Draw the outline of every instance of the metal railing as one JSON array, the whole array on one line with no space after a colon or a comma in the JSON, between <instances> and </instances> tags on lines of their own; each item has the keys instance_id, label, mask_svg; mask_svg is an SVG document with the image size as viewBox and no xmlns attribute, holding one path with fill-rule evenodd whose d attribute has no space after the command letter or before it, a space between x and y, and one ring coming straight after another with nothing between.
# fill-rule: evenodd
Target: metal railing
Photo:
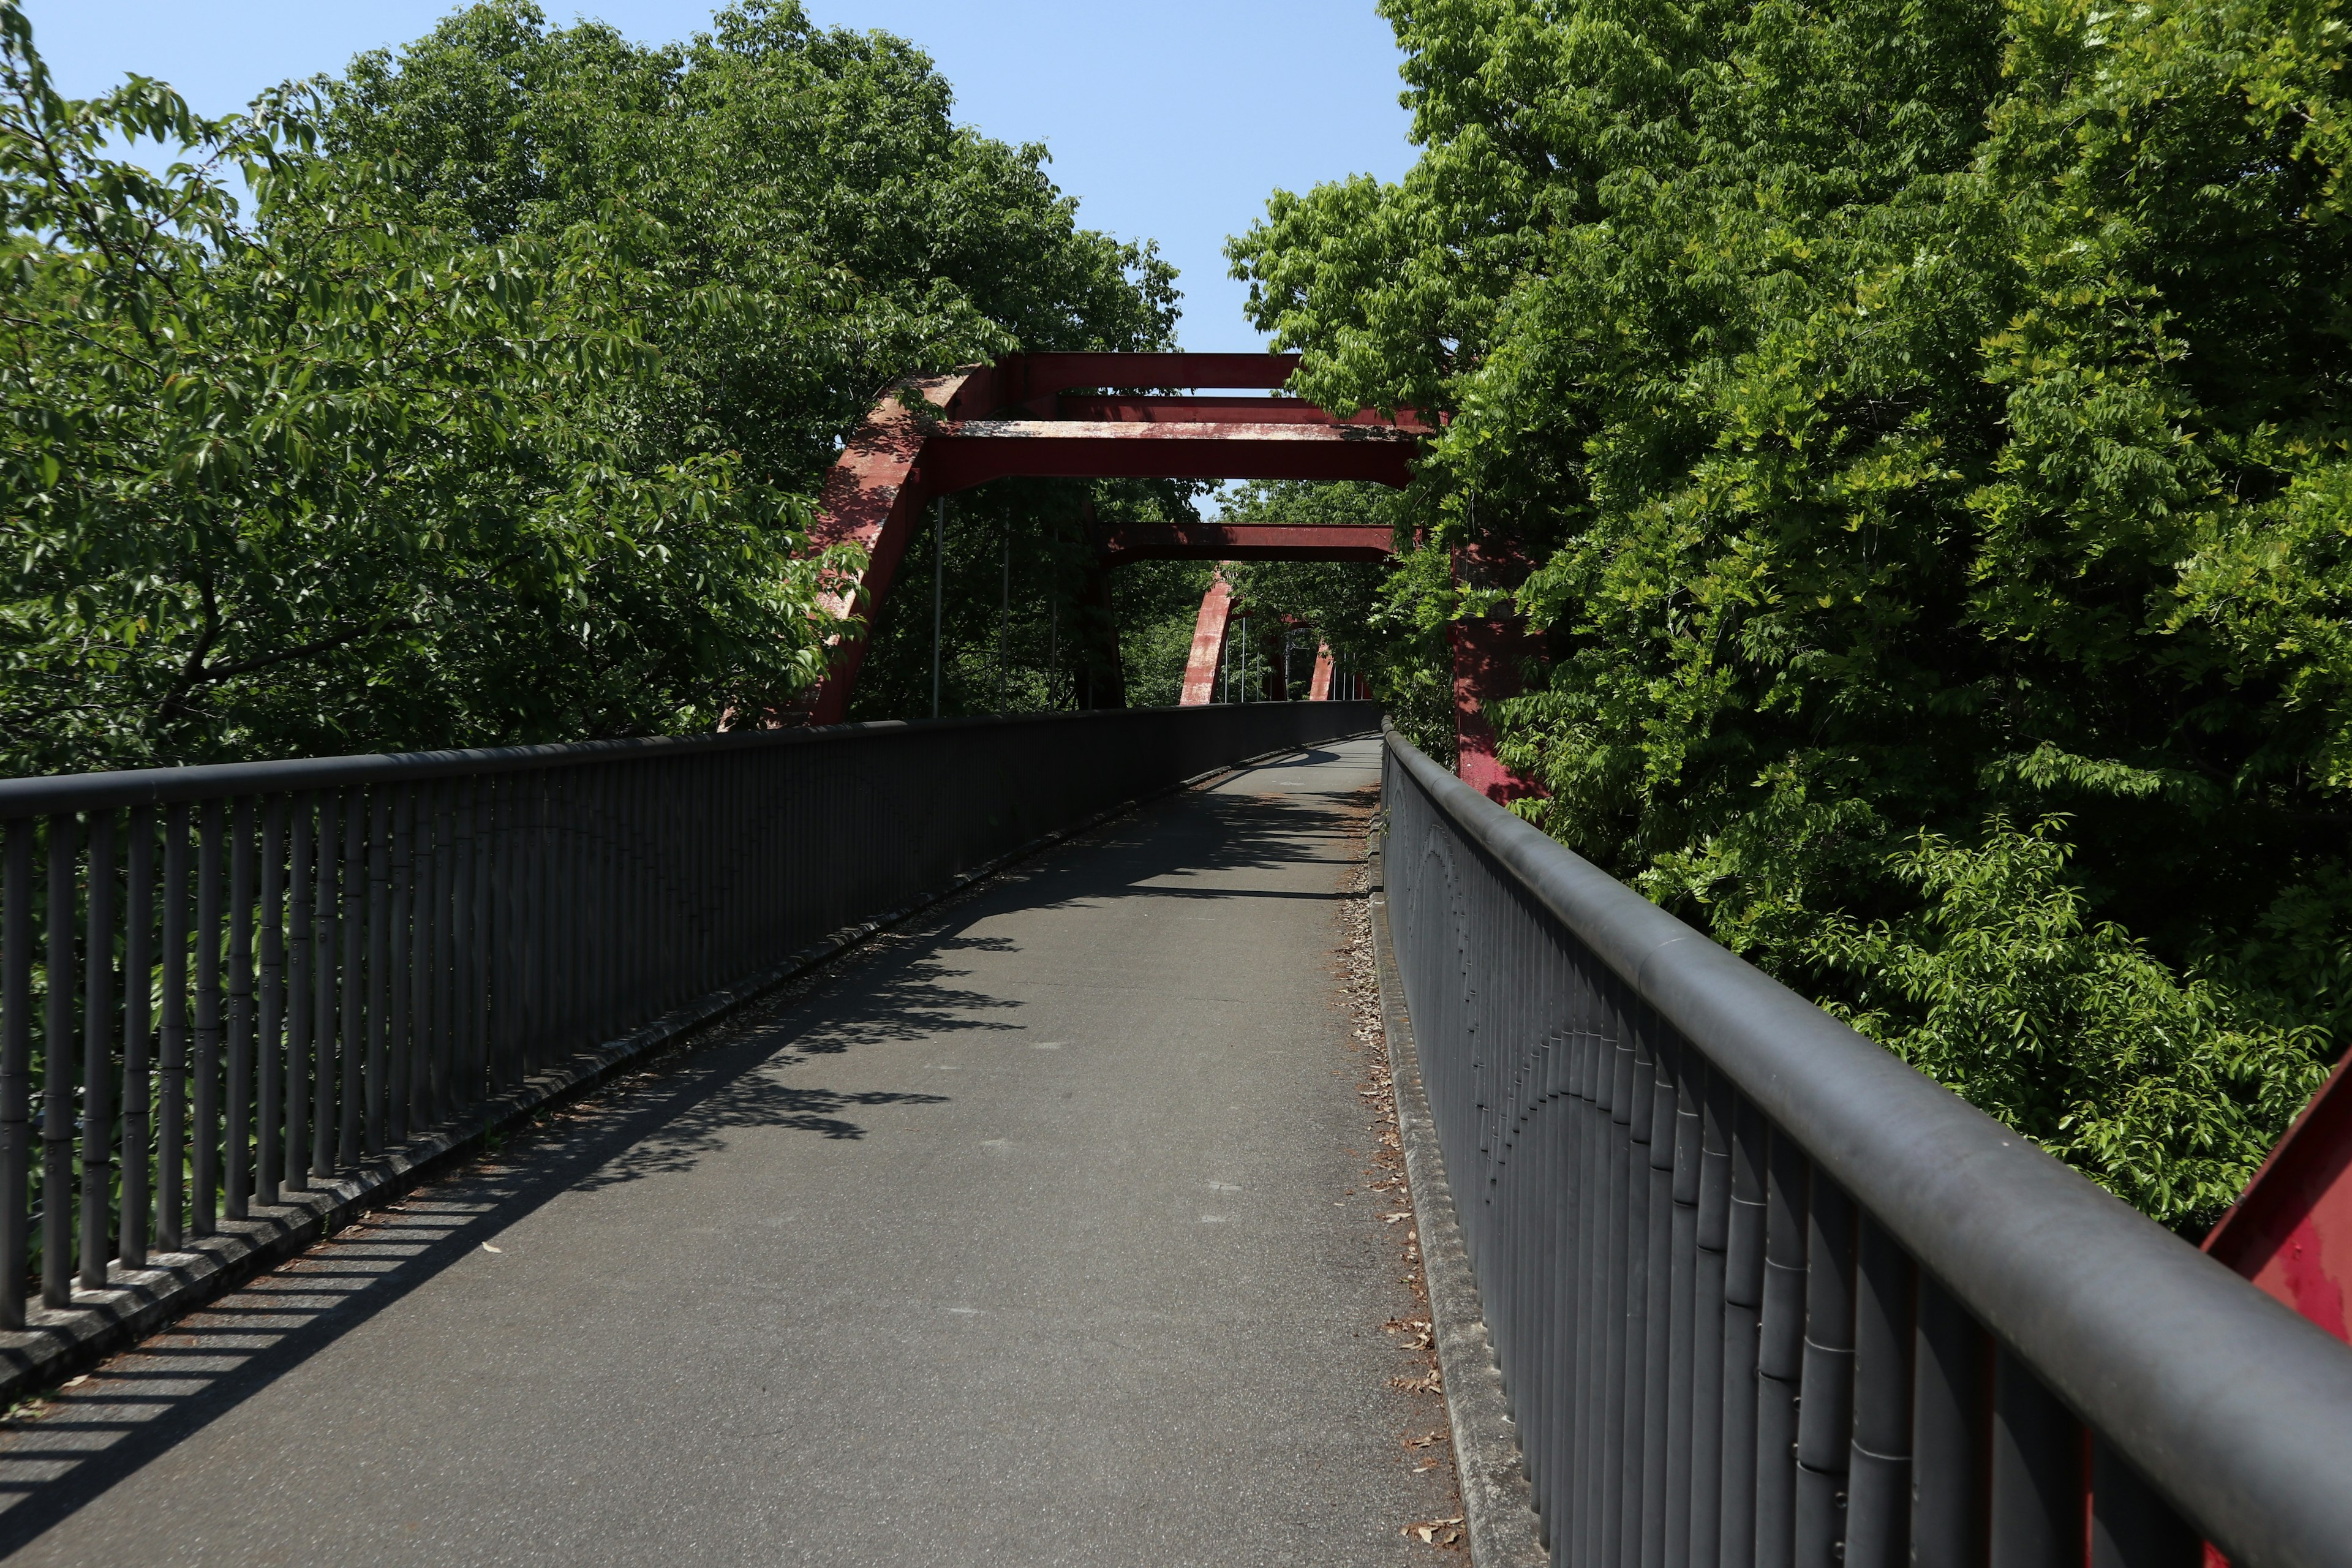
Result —
<instances>
[{"instance_id":1,"label":"metal railing","mask_svg":"<svg viewBox=\"0 0 2352 1568\"><path fill-rule=\"evenodd\" d=\"M2242 1568L2352 1563L2352 1352L2001 1126L1466 786L1391 733L1384 767L1386 911L1422 1074L1552 1561L1582 1568L2139 1568L2199 1563L2201 1534Z\"/></svg>"},{"instance_id":2,"label":"metal railing","mask_svg":"<svg viewBox=\"0 0 2352 1568\"><path fill-rule=\"evenodd\" d=\"M1371 704L1323 702L1108 712L149 771L0 781L0 1328L26 1327L29 1282L52 1310L215 1229L470 1112L519 1082L1049 832L1241 758L1371 729Z\"/></svg>"}]
</instances>

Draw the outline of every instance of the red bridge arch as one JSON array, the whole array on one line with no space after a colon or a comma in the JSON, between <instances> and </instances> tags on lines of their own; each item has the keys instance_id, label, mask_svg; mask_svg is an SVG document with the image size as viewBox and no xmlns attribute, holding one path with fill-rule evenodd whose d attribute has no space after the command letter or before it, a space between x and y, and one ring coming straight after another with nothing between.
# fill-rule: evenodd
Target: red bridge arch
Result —
<instances>
[{"instance_id":1,"label":"red bridge arch","mask_svg":"<svg viewBox=\"0 0 2352 1568\"><path fill-rule=\"evenodd\" d=\"M850 437L824 485L813 545L861 544L867 557L862 573L835 585L828 606L845 620L862 601L870 627L932 500L998 478L1365 480L1401 488L1409 482L1420 442L1434 429L1412 409L1391 419L1367 409L1344 419L1281 392L1299 363L1295 353L1028 353L900 384ZM1388 531L1364 527L1112 522L1097 528L1097 549L1105 566L1134 559L1280 560L1381 560L1391 552ZM1478 633L1455 637L1463 776L1493 793L1525 793L1493 763L1493 742L1472 689L1490 689L1501 665ZM808 716L815 725L842 721L868 646L866 628L845 624Z\"/></svg>"}]
</instances>

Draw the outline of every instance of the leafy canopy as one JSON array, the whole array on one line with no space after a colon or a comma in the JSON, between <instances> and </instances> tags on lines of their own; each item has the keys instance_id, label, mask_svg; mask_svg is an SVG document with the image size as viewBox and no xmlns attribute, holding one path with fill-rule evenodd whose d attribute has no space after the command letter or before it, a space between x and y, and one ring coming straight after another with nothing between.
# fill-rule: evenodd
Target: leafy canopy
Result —
<instances>
[{"instance_id":1,"label":"leafy canopy","mask_svg":"<svg viewBox=\"0 0 2352 1568\"><path fill-rule=\"evenodd\" d=\"M2347 374L2352 367L2346 22L2337 0L2165 0L2118 9L2072 0L1871 0L1824 9L1770 0L1390 0L1423 157L1397 185L1358 180L1276 197L1232 253L1259 323L1306 353L1297 390L1338 405L1426 405L1454 412L1411 501L1432 545L1522 563L1517 602L1549 636L1549 667L1499 715L1506 756L1550 792L1523 807L1554 834L1779 973L1845 1006L1913 1059L2165 1218L2195 1225L2233 1193L2315 1078L2317 1039L2346 1027L2352 733ZM1931 999L2006 976L2021 999L2012 1037ZM1441 563L1411 569L1435 616L1471 611ZM2075 1109L2044 1115L1995 1082L2033 1080ZM2133 1044L2157 1027L2184 1031L2170 1067Z\"/></svg>"},{"instance_id":2,"label":"leafy canopy","mask_svg":"<svg viewBox=\"0 0 2352 1568\"><path fill-rule=\"evenodd\" d=\"M245 115L210 121L142 78L87 103L55 91L19 7L0 0L0 198L6 340L0 343L0 766L20 772L698 730L793 699L820 668L814 563L802 559L808 500L841 436L893 380L1012 348L1159 347L1174 321L1173 273L1149 251L1079 229L1034 147L1012 148L951 124L947 84L902 40L814 29L795 5L741 5L688 45L649 50L594 24L552 29L529 4L475 5L400 53L362 56L341 79L282 88ZM157 140L179 159L158 174L108 149Z\"/></svg>"}]
</instances>

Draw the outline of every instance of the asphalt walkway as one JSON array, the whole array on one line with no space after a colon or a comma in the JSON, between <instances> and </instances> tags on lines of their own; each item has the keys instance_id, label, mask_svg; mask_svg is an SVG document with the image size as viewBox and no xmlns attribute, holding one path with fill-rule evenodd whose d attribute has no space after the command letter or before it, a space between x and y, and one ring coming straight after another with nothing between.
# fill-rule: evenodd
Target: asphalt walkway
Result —
<instances>
[{"instance_id":1,"label":"asphalt walkway","mask_svg":"<svg viewBox=\"0 0 2352 1568\"><path fill-rule=\"evenodd\" d=\"M1444 1419L1437 1400L1391 1386L1417 1365L1382 1322L1415 1310L1368 1173L1380 1137L1339 992L1342 897L1377 773L1376 742L1346 742L1170 799L982 888L805 987L186 1321L0 1433L0 1548L30 1563L1339 1564L1437 1562L1398 1527L1452 1509L1449 1473L1402 1440Z\"/></svg>"}]
</instances>

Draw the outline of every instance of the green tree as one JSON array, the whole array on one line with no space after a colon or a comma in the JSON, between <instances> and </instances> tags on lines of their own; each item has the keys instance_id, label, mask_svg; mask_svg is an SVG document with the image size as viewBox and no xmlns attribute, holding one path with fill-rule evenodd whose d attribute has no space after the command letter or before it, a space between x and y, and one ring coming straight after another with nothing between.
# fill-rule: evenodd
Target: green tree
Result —
<instances>
[{"instance_id":1,"label":"green tree","mask_svg":"<svg viewBox=\"0 0 2352 1568\"><path fill-rule=\"evenodd\" d=\"M9 561L0 597L0 765L20 772L699 730L793 700L821 668L814 563L803 560L809 500L843 434L894 380L1013 348L1163 347L1174 317L1173 273L1149 251L1079 229L1035 147L1012 148L951 124L947 83L903 40L814 29L793 5L728 9L689 45L648 50L595 24L553 29L527 4L473 5L401 53L362 57L344 78L279 89L246 115L205 121L163 86L138 79L89 103L54 91L20 10L0 0L0 203L5 203L7 342L0 348L0 518ZM150 138L179 160L159 174L107 150Z\"/></svg>"},{"instance_id":2,"label":"green tree","mask_svg":"<svg viewBox=\"0 0 2352 1568\"><path fill-rule=\"evenodd\" d=\"M643 279L632 228L576 226L541 240L487 247L416 222L383 165L319 154L315 96L291 89L232 121L200 121L168 89L138 79L90 103L57 95L16 6L0 5L0 195L6 206L6 342L0 349L0 477L9 575L0 601L0 748L14 773L698 726L804 682L816 655L794 503L727 455L652 449L625 415L631 394L656 373L635 322ZM105 155L110 140L162 139L184 156L162 174ZM258 200L247 226L223 184L239 170Z\"/></svg>"},{"instance_id":3,"label":"green tree","mask_svg":"<svg viewBox=\"0 0 2352 1568\"><path fill-rule=\"evenodd\" d=\"M2275 1085L2307 1086L2315 1026L2339 1037L2347 1023L2352 805L2347 795L2346 373L2352 368L2344 22L2337 4L2172 0L2117 12L2066 1L1598 5L1531 0L1390 0L1423 156L1396 186L1361 180L1276 198L1232 253L1261 324L1306 353L1297 390L1336 405L1423 405L1453 414L1410 502L1434 547L1473 542L1531 566L1517 600L1549 637L1549 669L1499 714L1507 757L1550 790L1524 807L1549 830L1790 980L1856 1006L1862 973L1823 944L1847 929L1905 931L1939 905L1920 854L1993 854L2011 822L2063 814L2081 928L2125 945L2063 950L2103 1004L2072 1015L2106 1030L2123 1017L2186 1019L2214 1064L2242 1054ZM2207 1132L2226 1143L2204 1176L2130 1178L2037 1122L2025 1128L2166 1217L2196 1224L2281 1127L2294 1093L2255 1093L2245 1117L2195 1132L2125 1093L2143 1059L2121 1045L2093 1058L2115 1081L2119 1131L2187 1171ZM1952 1033L1953 1051L1914 1058L1970 1093L1963 1056L2000 1047ZM1464 606L1426 570L1418 590L1436 617Z\"/></svg>"},{"instance_id":4,"label":"green tree","mask_svg":"<svg viewBox=\"0 0 2352 1568\"><path fill-rule=\"evenodd\" d=\"M491 244L625 219L645 231L644 268L661 294L640 315L646 336L662 351L663 393L638 411L660 439L679 448L734 450L768 481L805 489L831 464L839 441L892 382L1020 350L1137 350L1170 347L1178 309L1173 270L1149 243L1122 243L1076 226L1076 203L1051 184L1043 145L1009 146L952 121L953 91L924 53L898 37L814 26L795 0L754 0L717 12L710 31L666 48L635 45L599 22L552 28L530 0L483 0L399 51L362 55L331 85L328 142L340 154L399 164L401 189L433 220Z\"/></svg>"}]
</instances>

